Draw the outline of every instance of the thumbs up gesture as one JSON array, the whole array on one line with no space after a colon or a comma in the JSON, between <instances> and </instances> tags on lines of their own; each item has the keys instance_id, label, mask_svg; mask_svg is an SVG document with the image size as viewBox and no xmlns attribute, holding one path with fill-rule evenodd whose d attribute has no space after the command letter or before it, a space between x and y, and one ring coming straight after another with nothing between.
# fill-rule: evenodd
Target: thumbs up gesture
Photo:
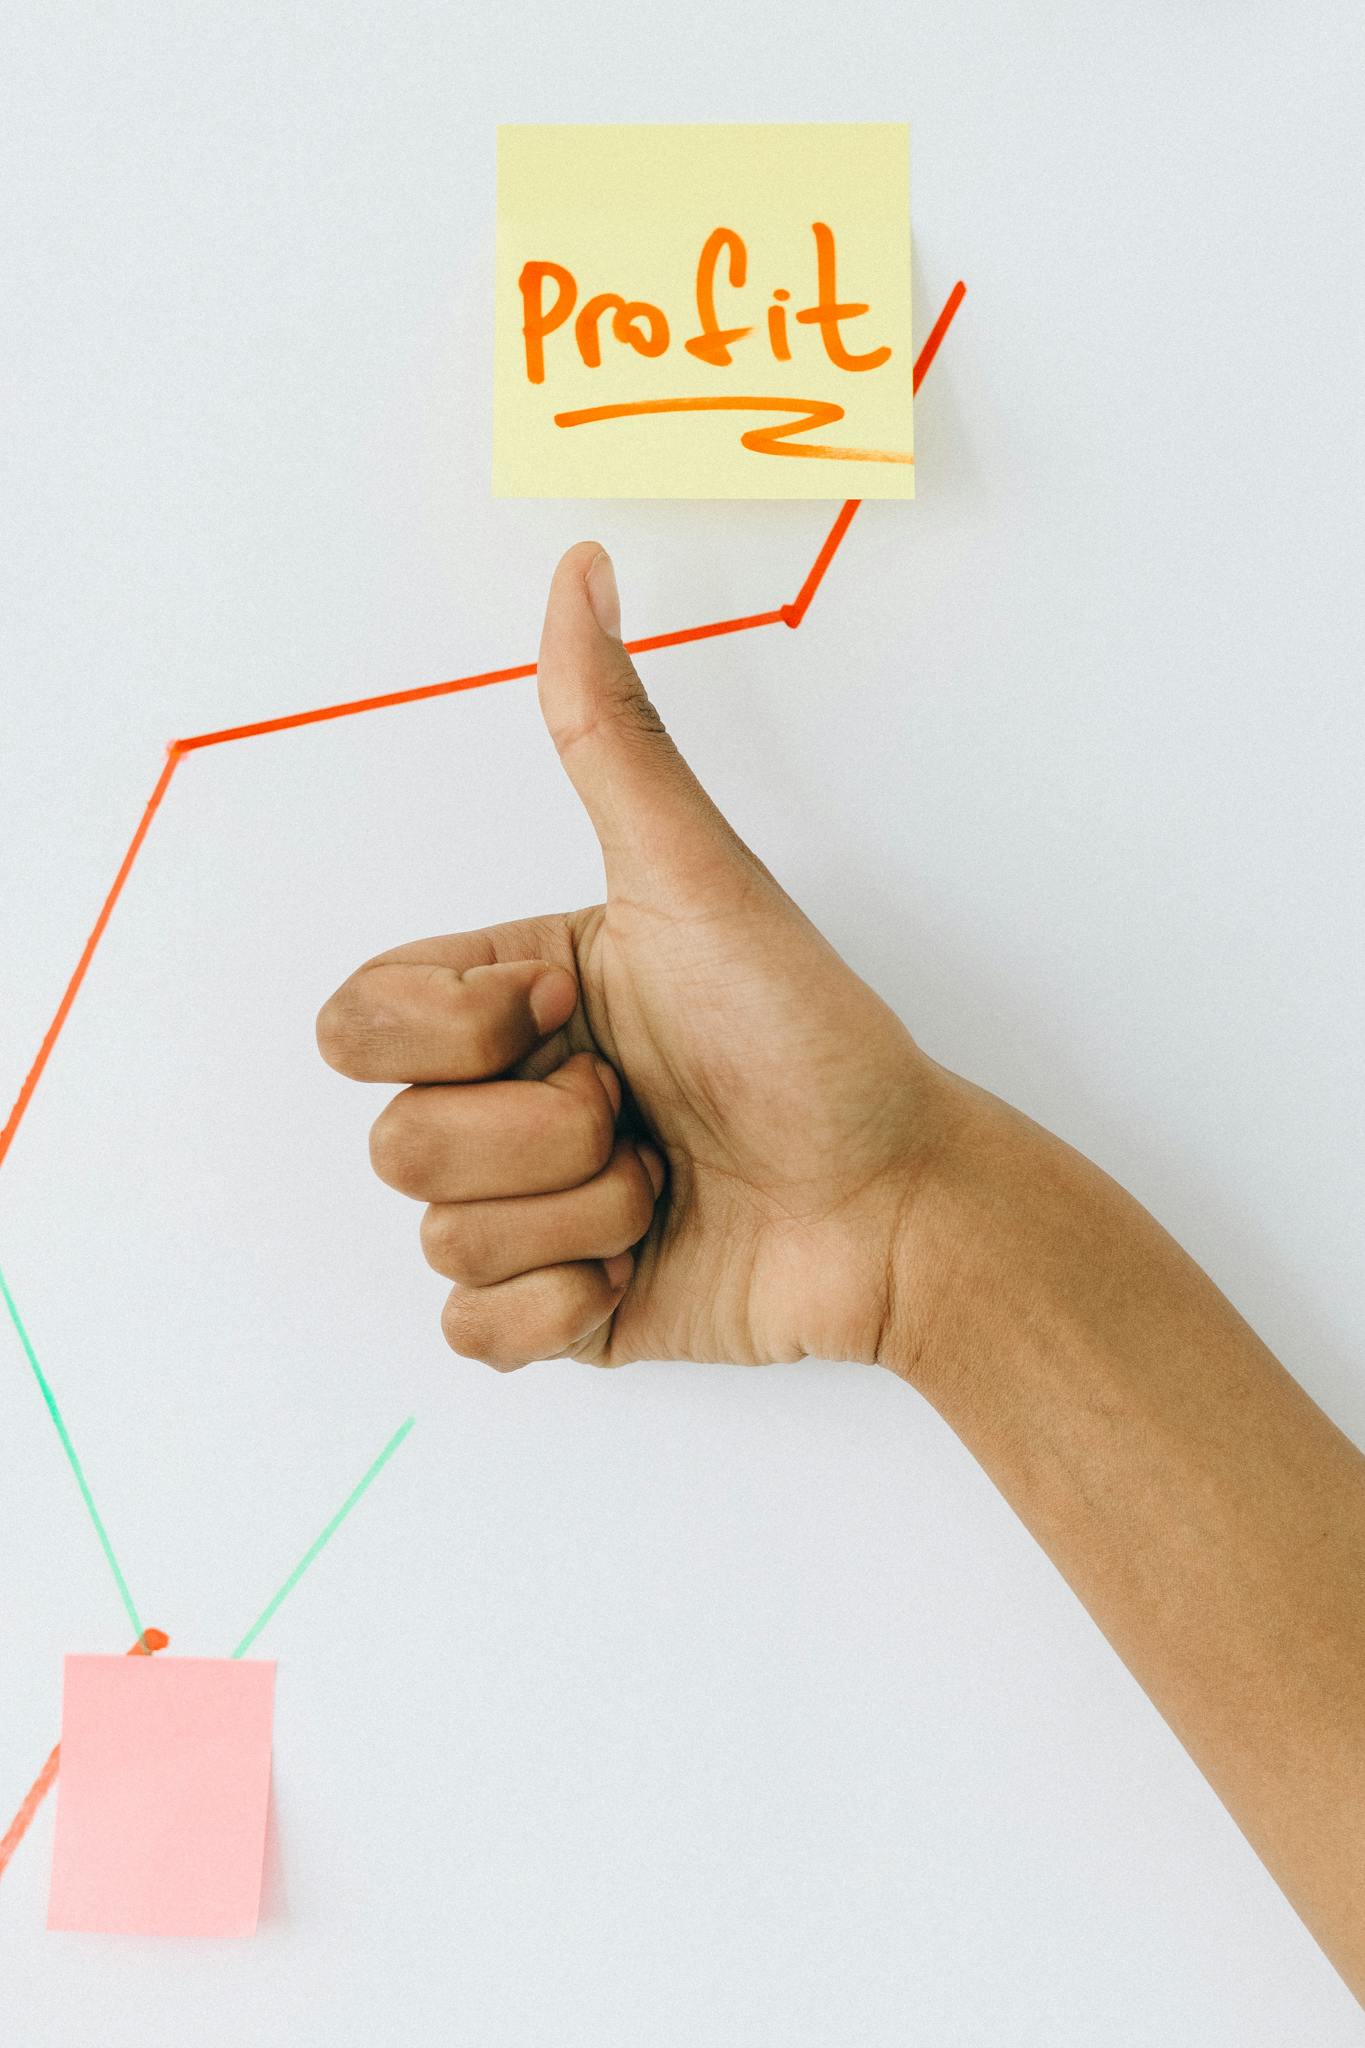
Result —
<instances>
[{"instance_id":1,"label":"thumbs up gesture","mask_svg":"<svg viewBox=\"0 0 1365 2048\"><path fill-rule=\"evenodd\" d=\"M540 650L539 693L545 724L603 850L606 900L585 908L402 946L363 965L322 1008L317 1036L327 1062L355 1079L406 1084L378 1118L370 1141L374 1168L388 1184L427 1205L420 1232L427 1261L454 1284L442 1320L451 1347L503 1370L563 1354L604 1366L650 1357L759 1363L816 1355L892 1363L914 1350L905 1275L913 1271L912 1222L932 1162L974 1093L923 1056L894 1014L847 967L720 815L667 735L622 644L614 569L601 548L584 542L563 557L552 582Z\"/></svg>"}]
</instances>

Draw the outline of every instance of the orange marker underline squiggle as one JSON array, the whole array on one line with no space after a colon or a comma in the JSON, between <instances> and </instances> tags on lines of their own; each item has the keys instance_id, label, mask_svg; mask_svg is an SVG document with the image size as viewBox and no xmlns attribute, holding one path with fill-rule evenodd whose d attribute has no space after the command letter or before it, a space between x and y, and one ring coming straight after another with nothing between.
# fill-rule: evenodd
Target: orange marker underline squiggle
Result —
<instances>
[{"instance_id":1,"label":"orange marker underline squiggle","mask_svg":"<svg viewBox=\"0 0 1365 2048\"><path fill-rule=\"evenodd\" d=\"M839 447L816 443L786 445L790 437L830 425L844 417L844 409L832 401L764 396L721 395L670 398L624 403L555 413L554 424L564 428L606 420L653 414L722 410L749 411L775 411L796 415L785 423L753 428L739 436L742 445L756 453L781 456L913 464L914 455L905 452Z\"/></svg>"}]
</instances>

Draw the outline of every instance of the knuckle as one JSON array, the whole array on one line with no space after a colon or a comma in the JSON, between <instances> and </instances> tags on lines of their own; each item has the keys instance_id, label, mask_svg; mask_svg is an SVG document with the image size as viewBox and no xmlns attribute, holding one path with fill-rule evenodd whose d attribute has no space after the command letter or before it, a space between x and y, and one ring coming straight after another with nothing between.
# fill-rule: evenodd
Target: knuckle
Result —
<instances>
[{"instance_id":1,"label":"knuckle","mask_svg":"<svg viewBox=\"0 0 1365 2048\"><path fill-rule=\"evenodd\" d=\"M627 731L655 740L667 737L666 729L659 713L641 686L637 685L622 701L620 708L621 723Z\"/></svg>"},{"instance_id":2,"label":"knuckle","mask_svg":"<svg viewBox=\"0 0 1365 2048\"><path fill-rule=\"evenodd\" d=\"M455 1230L451 1213L444 1208L433 1205L425 1209L419 1225L419 1241L424 1258L433 1270L455 1280L458 1276L450 1269L455 1252Z\"/></svg>"},{"instance_id":3,"label":"knuckle","mask_svg":"<svg viewBox=\"0 0 1365 2048\"><path fill-rule=\"evenodd\" d=\"M429 1265L444 1276L467 1287L489 1284L494 1271L486 1229L468 1209L432 1206L424 1214L420 1228L421 1247Z\"/></svg>"},{"instance_id":4,"label":"knuckle","mask_svg":"<svg viewBox=\"0 0 1365 2048\"><path fill-rule=\"evenodd\" d=\"M325 1003L316 1021L316 1034L319 1051L328 1065L350 1078L362 1079L382 1078L383 1053L393 1038L393 1021L378 998L372 980L363 969L350 977Z\"/></svg>"},{"instance_id":5,"label":"knuckle","mask_svg":"<svg viewBox=\"0 0 1365 2048\"><path fill-rule=\"evenodd\" d=\"M551 730L560 753L567 754L605 730L658 737L665 733L663 721L645 693L639 674L624 646L618 645L608 657L606 670L594 673L591 689L586 675L581 678L573 714L557 703L550 718Z\"/></svg>"},{"instance_id":6,"label":"knuckle","mask_svg":"<svg viewBox=\"0 0 1365 2048\"><path fill-rule=\"evenodd\" d=\"M471 1066L478 1074L487 1075L496 1073L508 1065L511 1055L505 1021L502 1017L490 1015L487 1010L475 1007L466 1019L467 1057Z\"/></svg>"},{"instance_id":7,"label":"knuckle","mask_svg":"<svg viewBox=\"0 0 1365 2048\"><path fill-rule=\"evenodd\" d=\"M527 1362L526 1354L509 1346L504 1332L500 1339L496 1318L480 1300L478 1290L465 1290L457 1286L448 1297L441 1316L442 1333L449 1348L458 1355L479 1361L499 1370L511 1370Z\"/></svg>"},{"instance_id":8,"label":"knuckle","mask_svg":"<svg viewBox=\"0 0 1365 2048\"><path fill-rule=\"evenodd\" d=\"M613 671L607 679L607 698L615 718L623 729L657 738L664 735L665 727L660 715L646 693L638 672L624 647L617 647L613 654Z\"/></svg>"},{"instance_id":9,"label":"knuckle","mask_svg":"<svg viewBox=\"0 0 1365 2048\"><path fill-rule=\"evenodd\" d=\"M550 1081L542 1097L542 1134L554 1157L562 1186L577 1186L597 1176L611 1160L615 1144L615 1110L590 1054L575 1055Z\"/></svg>"},{"instance_id":10,"label":"knuckle","mask_svg":"<svg viewBox=\"0 0 1365 2048\"><path fill-rule=\"evenodd\" d=\"M481 1343L481 1318L468 1293L457 1287L448 1296L441 1315L441 1327L446 1343L457 1355L477 1358L483 1355Z\"/></svg>"},{"instance_id":11,"label":"knuckle","mask_svg":"<svg viewBox=\"0 0 1365 2048\"><path fill-rule=\"evenodd\" d=\"M515 1025L504 996L476 985L460 987L448 1014L448 1027L457 1046L462 1069L473 1075L488 1077L507 1067L515 1056Z\"/></svg>"},{"instance_id":12,"label":"knuckle","mask_svg":"<svg viewBox=\"0 0 1365 2048\"><path fill-rule=\"evenodd\" d=\"M377 1176L388 1185L402 1191L408 1190L421 1175L427 1162L428 1148L419 1125L409 1107L410 1097L405 1094L397 1097L384 1110L371 1128L369 1143L371 1165Z\"/></svg>"},{"instance_id":13,"label":"knuckle","mask_svg":"<svg viewBox=\"0 0 1365 2048\"><path fill-rule=\"evenodd\" d=\"M315 1033L319 1052L328 1066L350 1076L354 1056L355 1038L354 1001L349 981L332 994L323 1005L316 1018Z\"/></svg>"}]
</instances>

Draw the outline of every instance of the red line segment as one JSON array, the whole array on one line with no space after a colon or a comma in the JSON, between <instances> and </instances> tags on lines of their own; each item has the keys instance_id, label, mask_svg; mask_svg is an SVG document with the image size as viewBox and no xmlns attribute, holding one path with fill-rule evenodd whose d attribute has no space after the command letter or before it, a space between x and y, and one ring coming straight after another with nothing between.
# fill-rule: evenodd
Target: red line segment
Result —
<instances>
[{"instance_id":1,"label":"red line segment","mask_svg":"<svg viewBox=\"0 0 1365 2048\"><path fill-rule=\"evenodd\" d=\"M528 676L535 673L534 662L475 674L437 683L329 705L279 717L189 736L172 743L178 752L185 753L230 742L406 704Z\"/></svg>"},{"instance_id":2,"label":"red line segment","mask_svg":"<svg viewBox=\"0 0 1365 2048\"><path fill-rule=\"evenodd\" d=\"M959 280L954 286L921 348L912 372L912 394L916 396L966 293L965 283Z\"/></svg>"},{"instance_id":3,"label":"red line segment","mask_svg":"<svg viewBox=\"0 0 1365 2048\"><path fill-rule=\"evenodd\" d=\"M854 499L845 502L836 517L795 600L783 609L783 617L790 627L795 628L800 625L821 581L846 533L862 501Z\"/></svg>"},{"instance_id":4,"label":"red line segment","mask_svg":"<svg viewBox=\"0 0 1365 2048\"><path fill-rule=\"evenodd\" d=\"M173 742L173 751L182 754L225 743L301 727L384 708L424 701L459 692L535 675L537 665L533 662L335 704L275 718L189 736ZM646 651L783 621L784 612L779 610L704 624L625 642L629 652Z\"/></svg>"},{"instance_id":5,"label":"red line segment","mask_svg":"<svg viewBox=\"0 0 1365 2048\"><path fill-rule=\"evenodd\" d=\"M782 610L785 623L794 628L799 626L819 586L859 507L860 500L849 500L841 508L795 600ZM917 357L912 374L912 394L917 394L965 294L965 283L958 281L946 300Z\"/></svg>"},{"instance_id":6,"label":"red line segment","mask_svg":"<svg viewBox=\"0 0 1365 2048\"><path fill-rule=\"evenodd\" d=\"M0 1133L0 1163L5 1158L76 997L154 817L164 797L179 760L179 750L172 746L102 907L15 1102L8 1119Z\"/></svg>"},{"instance_id":7,"label":"red line segment","mask_svg":"<svg viewBox=\"0 0 1365 2048\"><path fill-rule=\"evenodd\" d=\"M191 752L226 743L417 702L534 675L536 663L525 663L422 686L379 694L191 736L172 742L163 768L74 971L0 1135L0 1164L4 1161L90 965L96 949L179 761ZM794 601L776 609L626 641L630 652L643 652L778 623L798 628L862 501L853 498L842 505ZM960 280L950 293L915 361L911 388L917 393L966 292Z\"/></svg>"},{"instance_id":8,"label":"red line segment","mask_svg":"<svg viewBox=\"0 0 1365 2048\"><path fill-rule=\"evenodd\" d=\"M712 637L784 622L784 613L781 608L769 611L625 641L626 648L630 653L644 652Z\"/></svg>"}]
</instances>

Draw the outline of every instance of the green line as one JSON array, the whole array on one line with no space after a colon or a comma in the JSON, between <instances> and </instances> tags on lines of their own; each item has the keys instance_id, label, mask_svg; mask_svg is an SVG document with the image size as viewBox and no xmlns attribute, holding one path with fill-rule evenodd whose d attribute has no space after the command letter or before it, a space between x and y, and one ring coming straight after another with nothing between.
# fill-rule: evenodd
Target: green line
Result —
<instances>
[{"instance_id":1,"label":"green line","mask_svg":"<svg viewBox=\"0 0 1365 2048\"><path fill-rule=\"evenodd\" d=\"M69 1463L128 1616L139 1640L144 1629L53 1391L43 1371L2 1269L0 1269L0 1292ZM413 1427L415 1418L410 1416L398 1429L231 1654L234 1659L242 1657L307 1570L356 1505Z\"/></svg>"},{"instance_id":2,"label":"green line","mask_svg":"<svg viewBox=\"0 0 1365 2048\"><path fill-rule=\"evenodd\" d=\"M231 1654L232 1659L240 1659L260 1634L284 1600L356 1505L413 1427L416 1418L410 1416L395 1433L340 1508L312 1544Z\"/></svg>"},{"instance_id":3,"label":"green line","mask_svg":"<svg viewBox=\"0 0 1365 2048\"><path fill-rule=\"evenodd\" d=\"M70 1465L124 1606L138 1639L142 1638L143 1628L128 1586L117 1560L53 1391L42 1369L2 1270L0 1270L0 1291Z\"/></svg>"}]
</instances>

